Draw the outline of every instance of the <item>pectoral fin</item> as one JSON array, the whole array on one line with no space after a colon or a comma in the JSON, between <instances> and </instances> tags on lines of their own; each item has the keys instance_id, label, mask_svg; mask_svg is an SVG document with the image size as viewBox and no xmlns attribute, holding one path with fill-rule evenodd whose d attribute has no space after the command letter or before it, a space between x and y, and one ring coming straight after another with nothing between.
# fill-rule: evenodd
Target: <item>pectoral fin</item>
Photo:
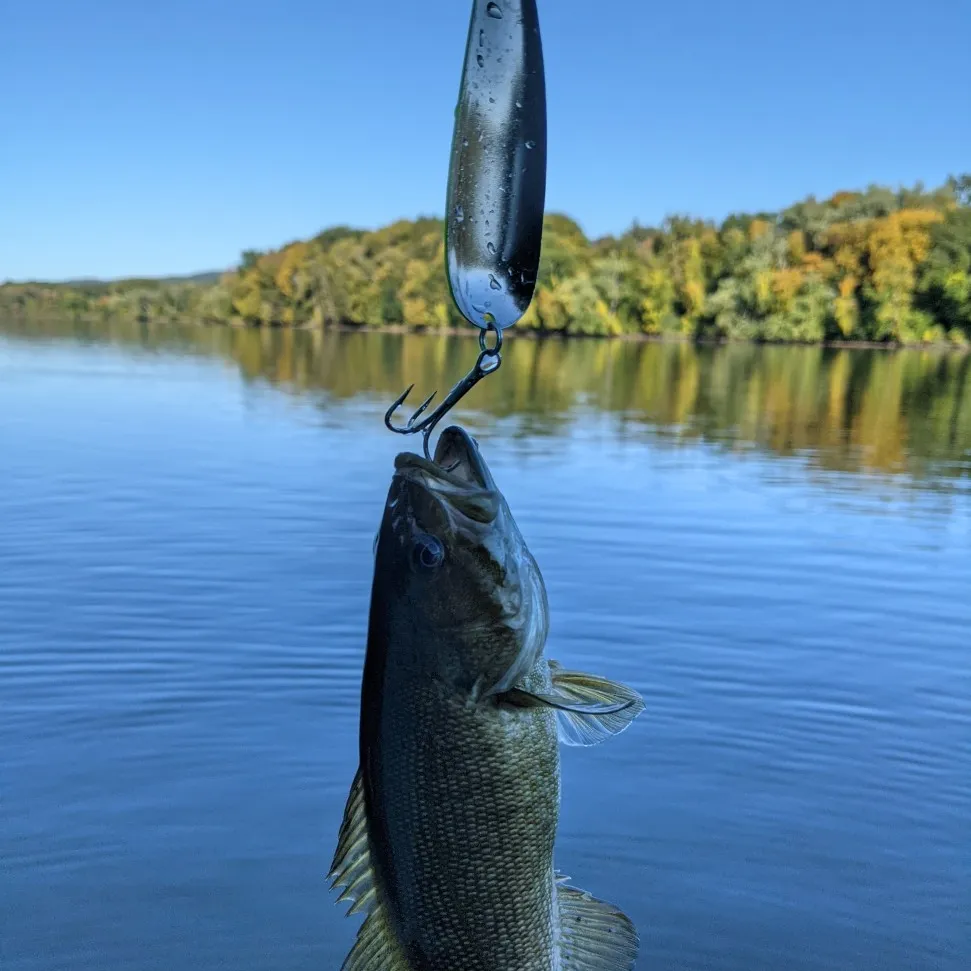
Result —
<instances>
[{"instance_id":1,"label":"pectoral fin","mask_svg":"<svg viewBox=\"0 0 971 971\"><path fill-rule=\"evenodd\" d=\"M333 879L332 887L344 888L337 901L351 901L349 913L365 912L366 918L358 933L356 941L342 967L342 971L409 971L409 966L395 937L380 897L377 875L373 867L369 844L363 780L359 769L356 775L347 800L336 851L329 875Z\"/></svg>"},{"instance_id":2,"label":"pectoral fin","mask_svg":"<svg viewBox=\"0 0 971 971\"><path fill-rule=\"evenodd\" d=\"M507 692L501 697L505 702L521 707L545 707L557 710L560 741L569 746L591 746L625 730L645 707L639 694L627 686L588 674L566 671L556 662L551 661L552 690L548 692L534 692L516 688Z\"/></svg>"},{"instance_id":3,"label":"pectoral fin","mask_svg":"<svg viewBox=\"0 0 971 971\"><path fill-rule=\"evenodd\" d=\"M628 917L616 908L582 891L557 881L555 888L559 915L556 945L559 953L559 967L566 971L630 971L636 959L639 943L635 927Z\"/></svg>"}]
</instances>

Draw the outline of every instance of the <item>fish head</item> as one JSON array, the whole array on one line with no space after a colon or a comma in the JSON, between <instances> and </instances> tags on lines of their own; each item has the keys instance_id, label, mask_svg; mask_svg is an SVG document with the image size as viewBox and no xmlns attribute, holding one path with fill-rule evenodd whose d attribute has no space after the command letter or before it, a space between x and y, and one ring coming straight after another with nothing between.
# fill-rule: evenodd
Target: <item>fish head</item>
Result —
<instances>
[{"instance_id":1,"label":"fish head","mask_svg":"<svg viewBox=\"0 0 971 971\"><path fill-rule=\"evenodd\" d=\"M391 624L411 631L423 657L415 660L440 677L468 687L475 682L485 691L506 690L543 650L548 626L548 602L541 574L474 439L465 430L453 425L442 432L432 461L414 453L399 453L376 545L375 589Z\"/></svg>"}]
</instances>

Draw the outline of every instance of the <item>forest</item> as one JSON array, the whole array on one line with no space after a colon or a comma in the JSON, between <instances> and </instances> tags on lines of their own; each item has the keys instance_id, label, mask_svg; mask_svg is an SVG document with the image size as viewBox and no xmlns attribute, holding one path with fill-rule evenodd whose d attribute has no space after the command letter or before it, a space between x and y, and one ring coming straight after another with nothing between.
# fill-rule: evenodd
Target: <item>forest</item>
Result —
<instances>
[{"instance_id":1,"label":"forest","mask_svg":"<svg viewBox=\"0 0 971 971\"><path fill-rule=\"evenodd\" d=\"M561 213L546 216L540 272L534 301L516 328L543 334L668 337L695 340L820 343L844 342L971 345L971 175L962 175L935 189L870 187L864 191L843 191L821 201L811 197L782 211L731 215L721 223L673 215L656 227L634 225L622 235L589 240L575 221ZM450 296L445 271L443 222L434 218L420 218L369 231L339 226L272 251L244 251L238 266L227 274L186 279L61 283L25 282L0 285L0 313L13 320L65 316L94 321L182 322L308 328L344 327L446 331L463 324Z\"/></svg>"}]
</instances>

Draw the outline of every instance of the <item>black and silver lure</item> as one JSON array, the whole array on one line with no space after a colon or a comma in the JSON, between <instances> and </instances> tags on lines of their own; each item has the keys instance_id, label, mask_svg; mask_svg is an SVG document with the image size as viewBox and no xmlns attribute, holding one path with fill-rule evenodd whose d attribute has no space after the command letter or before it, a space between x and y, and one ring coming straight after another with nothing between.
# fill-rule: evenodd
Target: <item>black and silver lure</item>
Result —
<instances>
[{"instance_id":1,"label":"black and silver lure","mask_svg":"<svg viewBox=\"0 0 971 971\"><path fill-rule=\"evenodd\" d=\"M540 261L546 185L547 139L545 75L536 0L474 0L452 139L446 206L446 270L452 298L464 318L479 329L480 352L475 364L431 413L422 418L435 396L434 391L401 427L391 420L414 386L407 388L386 412L385 425L398 434L423 434L424 454L430 458L429 439L435 426L478 381L500 368L503 331L522 319L533 297Z\"/></svg>"}]
</instances>

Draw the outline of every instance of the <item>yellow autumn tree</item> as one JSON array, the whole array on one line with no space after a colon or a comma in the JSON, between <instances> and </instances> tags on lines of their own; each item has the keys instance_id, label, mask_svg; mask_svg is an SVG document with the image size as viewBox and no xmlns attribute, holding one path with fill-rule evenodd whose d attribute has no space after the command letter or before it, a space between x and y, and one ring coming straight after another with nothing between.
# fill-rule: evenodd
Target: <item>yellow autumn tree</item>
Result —
<instances>
[{"instance_id":1,"label":"yellow autumn tree","mask_svg":"<svg viewBox=\"0 0 971 971\"><path fill-rule=\"evenodd\" d=\"M872 223L868 243L870 278L870 292L875 303L876 336L900 341L922 339L924 326L921 318L914 314L913 303L917 266L926 256L929 246L929 228L943 217L932 211L902 210Z\"/></svg>"},{"instance_id":2,"label":"yellow autumn tree","mask_svg":"<svg viewBox=\"0 0 971 971\"><path fill-rule=\"evenodd\" d=\"M681 330L683 334L690 336L697 332L698 321L705 309L706 295L706 286L700 239L693 237L677 241L672 256L672 269L674 278L676 297L682 308Z\"/></svg>"}]
</instances>

